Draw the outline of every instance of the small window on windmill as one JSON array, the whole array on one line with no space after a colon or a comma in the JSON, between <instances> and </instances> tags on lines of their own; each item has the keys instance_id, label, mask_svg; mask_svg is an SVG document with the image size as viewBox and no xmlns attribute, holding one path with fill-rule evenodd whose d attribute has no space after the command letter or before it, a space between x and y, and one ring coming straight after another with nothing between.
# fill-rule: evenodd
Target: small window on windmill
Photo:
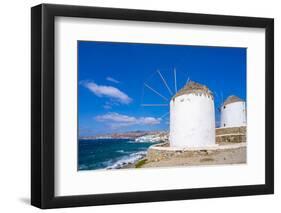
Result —
<instances>
[{"instance_id":1,"label":"small window on windmill","mask_svg":"<svg viewBox=\"0 0 281 213\"><path fill-rule=\"evenodd\" d=\"M226 107L227 106L222 107L225 109Z\"/></svg>"},{"instance_id":2,"label":"small window on windmill","mask_svg":"<svg viewBox=\"0 0 281 213\"><path fill-rule=\"evenodd\" d=\"M183 99L179 100L182 102L185 100Z\"/></svg>"}]
</instances>

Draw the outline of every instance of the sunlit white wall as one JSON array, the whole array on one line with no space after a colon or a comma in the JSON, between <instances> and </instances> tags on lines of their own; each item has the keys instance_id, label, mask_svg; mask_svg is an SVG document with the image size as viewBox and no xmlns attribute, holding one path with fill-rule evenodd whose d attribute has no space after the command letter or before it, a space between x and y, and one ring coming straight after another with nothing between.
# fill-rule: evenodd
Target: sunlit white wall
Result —
<instances>
[{"instance_id":1,"label":"sunlit white wall","mask_svg":"<svg viewBox=\"0 0 281 213\"><path fill-rule=\"evenodd\" d=\"M245 102L241 101L237 102L236 102L225 105L221 107L221 127L229 127L242 126L246 125L246 106Z\"/></svg>"},{"instance_id":2,"label":"sunlit white wall","mask_svg":"<svg viewBox=\"0 0 281 213\"><path fill-rule=\"evenodd\" d=\"M212 97L204 95L185 94L175 98L170 101L170 145L173 147L198 147L211 146L215 144L215 120L214 103Z\"/></svg>"}]
</instances>

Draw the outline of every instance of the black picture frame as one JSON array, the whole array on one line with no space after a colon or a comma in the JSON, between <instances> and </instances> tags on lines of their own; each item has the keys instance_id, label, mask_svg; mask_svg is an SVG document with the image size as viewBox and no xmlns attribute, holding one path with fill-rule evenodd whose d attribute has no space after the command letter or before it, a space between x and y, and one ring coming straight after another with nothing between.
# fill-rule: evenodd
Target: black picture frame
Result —
<instances>
[{"instance_id":1,"label":"black picture frame","mask_svg":"<svg viewBox=\"0 0 281 213\"><path fill-rule=\"evenodd\" d=\"M243 17L171 12L107 8L95 7L42 4L31 8L31 204L37 207L45 209L50 208L70 207L113 204L165 201L175 200L237 196L268 194L274 193L274 20L269 18ZM109 19L154 22L191 24L244 27L259 28L264 28L266 33L265 66L266 103L265 148L265 184L260 185L230 186L210 188L185 189L121 193L86 195L64 196L57 197L54 195L55 183L54 159L55 107L55 95L54 74L55 70L54 65L55 56L54 51L54 21L57 16Z\"/></svg>"}]
</instances>

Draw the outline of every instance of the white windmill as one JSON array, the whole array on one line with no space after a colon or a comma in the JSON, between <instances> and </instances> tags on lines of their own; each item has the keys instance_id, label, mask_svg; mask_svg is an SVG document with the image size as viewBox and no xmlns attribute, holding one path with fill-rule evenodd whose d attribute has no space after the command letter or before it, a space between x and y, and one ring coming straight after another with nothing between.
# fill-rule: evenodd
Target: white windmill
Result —
<instances>
[{"instance_id":1,"label":"white windmill","mask_svg":"<svg viewBox=\"0 0 281 213\"><path fill-rule=\"evenodd\" d=\"M175 93L173 93L160 71L157 72L171 96L169 99L164 96L146 83L143 85L153 92L159 96L164 100L171 102L168 104L143 104L143 106L170 106L170 133L169 138L171 147L178 147L187 148L198 147L215 146L215 116L213 95L211 91L205 86L195 82L187 80L186 84L177 92L177 77L176 70L174 70Z\"/></svg>"},{"instance_id":2,"label":"white windmill","mask_svg":"<svg viewBox=\"0 0 281 213\"><path fill-rule=\"evenodd\" d=\"M244 101L238 97L233 95L231 95L225 100L221 107L221 127L231 127L246 126L246 105L245 101Z\"/></svg>"}]
</instances>

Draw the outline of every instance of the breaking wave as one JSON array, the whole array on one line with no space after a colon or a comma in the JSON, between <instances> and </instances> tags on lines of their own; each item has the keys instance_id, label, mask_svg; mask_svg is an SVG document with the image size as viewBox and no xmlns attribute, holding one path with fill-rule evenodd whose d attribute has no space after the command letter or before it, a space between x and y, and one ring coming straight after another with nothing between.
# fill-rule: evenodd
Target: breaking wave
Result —
<instances>
[{"instance_id":1,"label":"breaking wave","mask_svg":"<svg viewBox=\"0 0 281 213\"><path fill-rule=\"evenodd\" d=\"M146 156L147 151L142 151L138 152L129 154L131 155L121 157L120 159L111 165L105 168L108 169L119 169L126 166L134 163Z\"/></svg>"}]
</instances>

